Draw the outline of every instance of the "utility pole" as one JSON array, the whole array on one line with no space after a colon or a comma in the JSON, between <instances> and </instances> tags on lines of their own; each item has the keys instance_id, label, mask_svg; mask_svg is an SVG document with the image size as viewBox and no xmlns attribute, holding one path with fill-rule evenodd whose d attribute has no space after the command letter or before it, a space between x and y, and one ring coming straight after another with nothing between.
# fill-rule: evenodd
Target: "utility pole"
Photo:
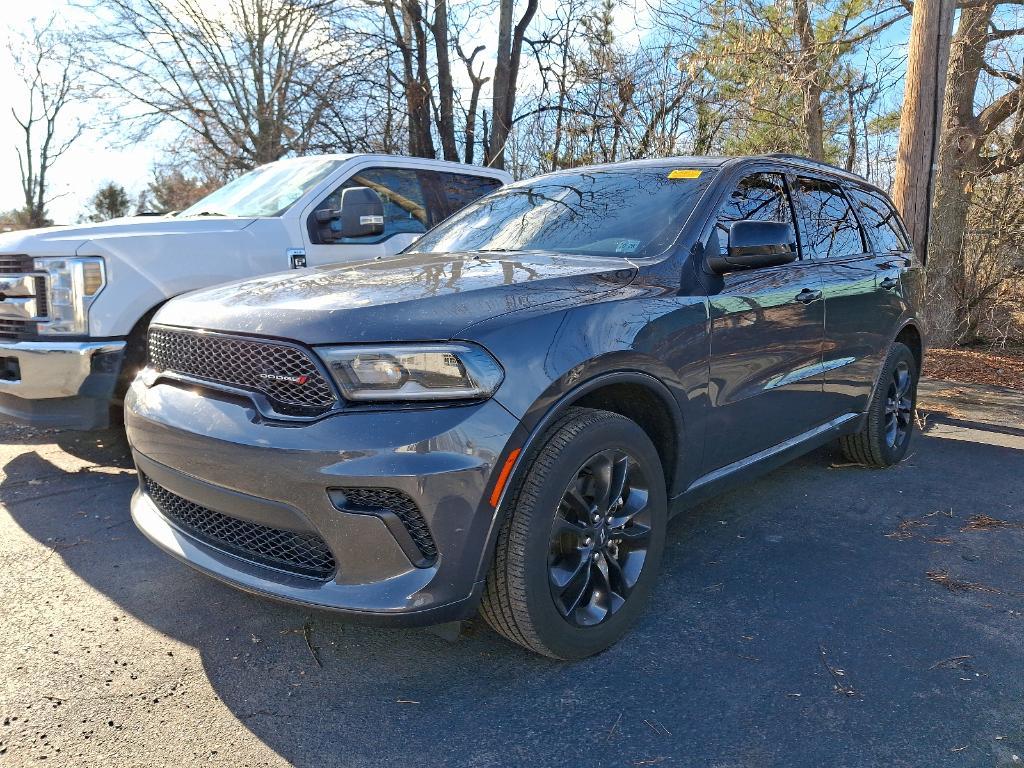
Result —
<instances>
[{"instance_id":1,"label":"utility pole","mask_svg":"<svg viewBox=\"0 0 1024 768\"><path fill-rule=\"evenodd\" d=\"M898 153L893 190L893 200L903 217L915 246L915 254L923 262L927 256L927 245L936 161L942 122L942 113L956 0L915 0L912 18L903 106L901 114Z\"/></svg>"}]
</instances>

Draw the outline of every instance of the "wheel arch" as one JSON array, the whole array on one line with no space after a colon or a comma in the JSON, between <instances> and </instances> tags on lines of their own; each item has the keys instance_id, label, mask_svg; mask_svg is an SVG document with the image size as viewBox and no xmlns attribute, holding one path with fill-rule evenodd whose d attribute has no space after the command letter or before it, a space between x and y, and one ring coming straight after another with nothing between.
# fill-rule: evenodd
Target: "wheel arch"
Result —
<instances>
[{"instance_id":1,"label":"wheel arch","mask_svg":"<svg viewBox=\"0 0 1024 768\"><path fill-rule=\"evenodd\" d=\"M684 425L682 411L668 386L656 377L644 372L623 370L598 374L565 392L546 408L537 410L541 416L524 420L522 426L525 436L519 444L519 450L496 508L500 518L507 499L527 468L532 455L536 454L543 439L549 430L569 408L594 408L618 414L636 422L654 444L666 476L666 493L672 499L679 474L679 463Z\"/></svg>"},{"instance_id":2,"label":"wheel arch","mask_svg":"<svg viewBox=\"0 0 1024 768\"><path fill-rule=\"evenodd\" d=\"M524 421L521 426L523 436L509 472L505 473L504 486L494 508L493 521L477 572L478 581L486 576L494 557L498 534L508 512L508 500L513 496L547 433L571 407L588 407L609 410L636 421L651 439L661 458L666 479L666 493L670 500L674 494L674 484L678 481L684 426L682 410L668 386L655 376L639 370L620 370L597 374L573 387L544 409L536 408L542 415ZM656 405L664 409L666 417L662 426L652 431L635 417L641 407ZM641 394L642 399L632 403L633 409L623 407L623 396Z\"/></svg>"},{"instance_id":3,"label":"wheel arch","mask_svg":"<svg viewBox=\"0 0 1024 768\"><path fill-rule=\"evenodd\" d=\"M920 328L914 320L909 320L901 326L893 340L893 341L905 344L912 352L916 360L919 375L923 365L924 345L924 338Z\"/></svg>"}]
</instances>

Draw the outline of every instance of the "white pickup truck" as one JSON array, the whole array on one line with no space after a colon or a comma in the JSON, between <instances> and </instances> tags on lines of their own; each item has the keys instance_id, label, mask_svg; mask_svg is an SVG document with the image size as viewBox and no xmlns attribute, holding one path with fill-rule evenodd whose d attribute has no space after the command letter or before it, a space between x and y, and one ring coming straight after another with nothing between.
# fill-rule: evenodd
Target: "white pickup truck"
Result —
<instances>
[{"instance_id":1,"label":"white pickup truck","mask_svg":"<svg viewBox=\"0 0 1024 768\"><path fill-rule=\"evenodd\" d=\"M397 254L429 228L462 207L512 179L503 171L426 159L362 154L318 156L282 160L253 170L173 216L128 218L92 225L33 230L0 234L0 415L32 425L90 429L107 425L110 410L145 359L145 330L154 311L169 298L195 289L265 273Z\"/></svg>"}]
</instances>

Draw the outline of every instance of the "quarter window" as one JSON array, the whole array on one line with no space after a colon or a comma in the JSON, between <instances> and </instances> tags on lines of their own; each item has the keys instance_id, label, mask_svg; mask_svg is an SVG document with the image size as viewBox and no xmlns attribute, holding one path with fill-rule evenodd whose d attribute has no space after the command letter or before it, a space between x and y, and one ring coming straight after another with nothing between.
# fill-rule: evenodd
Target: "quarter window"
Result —
<instances>
[{"instance_id":1,"label":"quarter window","mask_svg":"<svg viewBox=\"0 0 1024 768\"><path fill-rule=\"evenodd\" d=\"M796 238L793 229L793 217L782 174L772 173L758 173L745 178L739 183L723 206L717 221L719 246L722 256L727 255L729 232L733 223L742 220L774 221L789 224L793 242Z\"/></svg>"},{"instance_id":2,"label":"quarter window","mask_svg":"<svg viewBox=\"0 0 1024 768\"><path fill-rule=\"evenodd\" d=\"M838 258L862 254L866 251L859 225L848 202L837 185L817 179L801 178L797 181L800 192L800 240L804 254L817 258Z\"/></svg>"},{"instance_id":3,"label":"quarter window","mask_svg":"<svg viewBox=\"0 0 1024 768\"><path fill-rule=\"evenodd\" d=\"M858 204L858 212L866 234L876 253L891 252L903 252L911 249L902 234L897 213L888 201L876 193L858 189L850 190L853 200Z\"/></svg>"}]
</instances>

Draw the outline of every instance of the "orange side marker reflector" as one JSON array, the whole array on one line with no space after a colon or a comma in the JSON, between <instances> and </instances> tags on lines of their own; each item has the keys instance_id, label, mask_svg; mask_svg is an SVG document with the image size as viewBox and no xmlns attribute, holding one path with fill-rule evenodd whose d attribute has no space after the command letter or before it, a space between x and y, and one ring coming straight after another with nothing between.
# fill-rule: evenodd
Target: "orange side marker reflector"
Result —
<instances>
[{"instance_id":1,"label":"orange side marker reflector","mask_svg":"<svg viewBox=\"0 0 1024 768\"><path fill-rule=\"evenodd\" d=\"M500 472L496 483L490 497L490 503L492 507L497 507L503 491L508 480L512 469L520 453L521 449L517 448L510 453Z\"/></svg>"}]
</instances>

